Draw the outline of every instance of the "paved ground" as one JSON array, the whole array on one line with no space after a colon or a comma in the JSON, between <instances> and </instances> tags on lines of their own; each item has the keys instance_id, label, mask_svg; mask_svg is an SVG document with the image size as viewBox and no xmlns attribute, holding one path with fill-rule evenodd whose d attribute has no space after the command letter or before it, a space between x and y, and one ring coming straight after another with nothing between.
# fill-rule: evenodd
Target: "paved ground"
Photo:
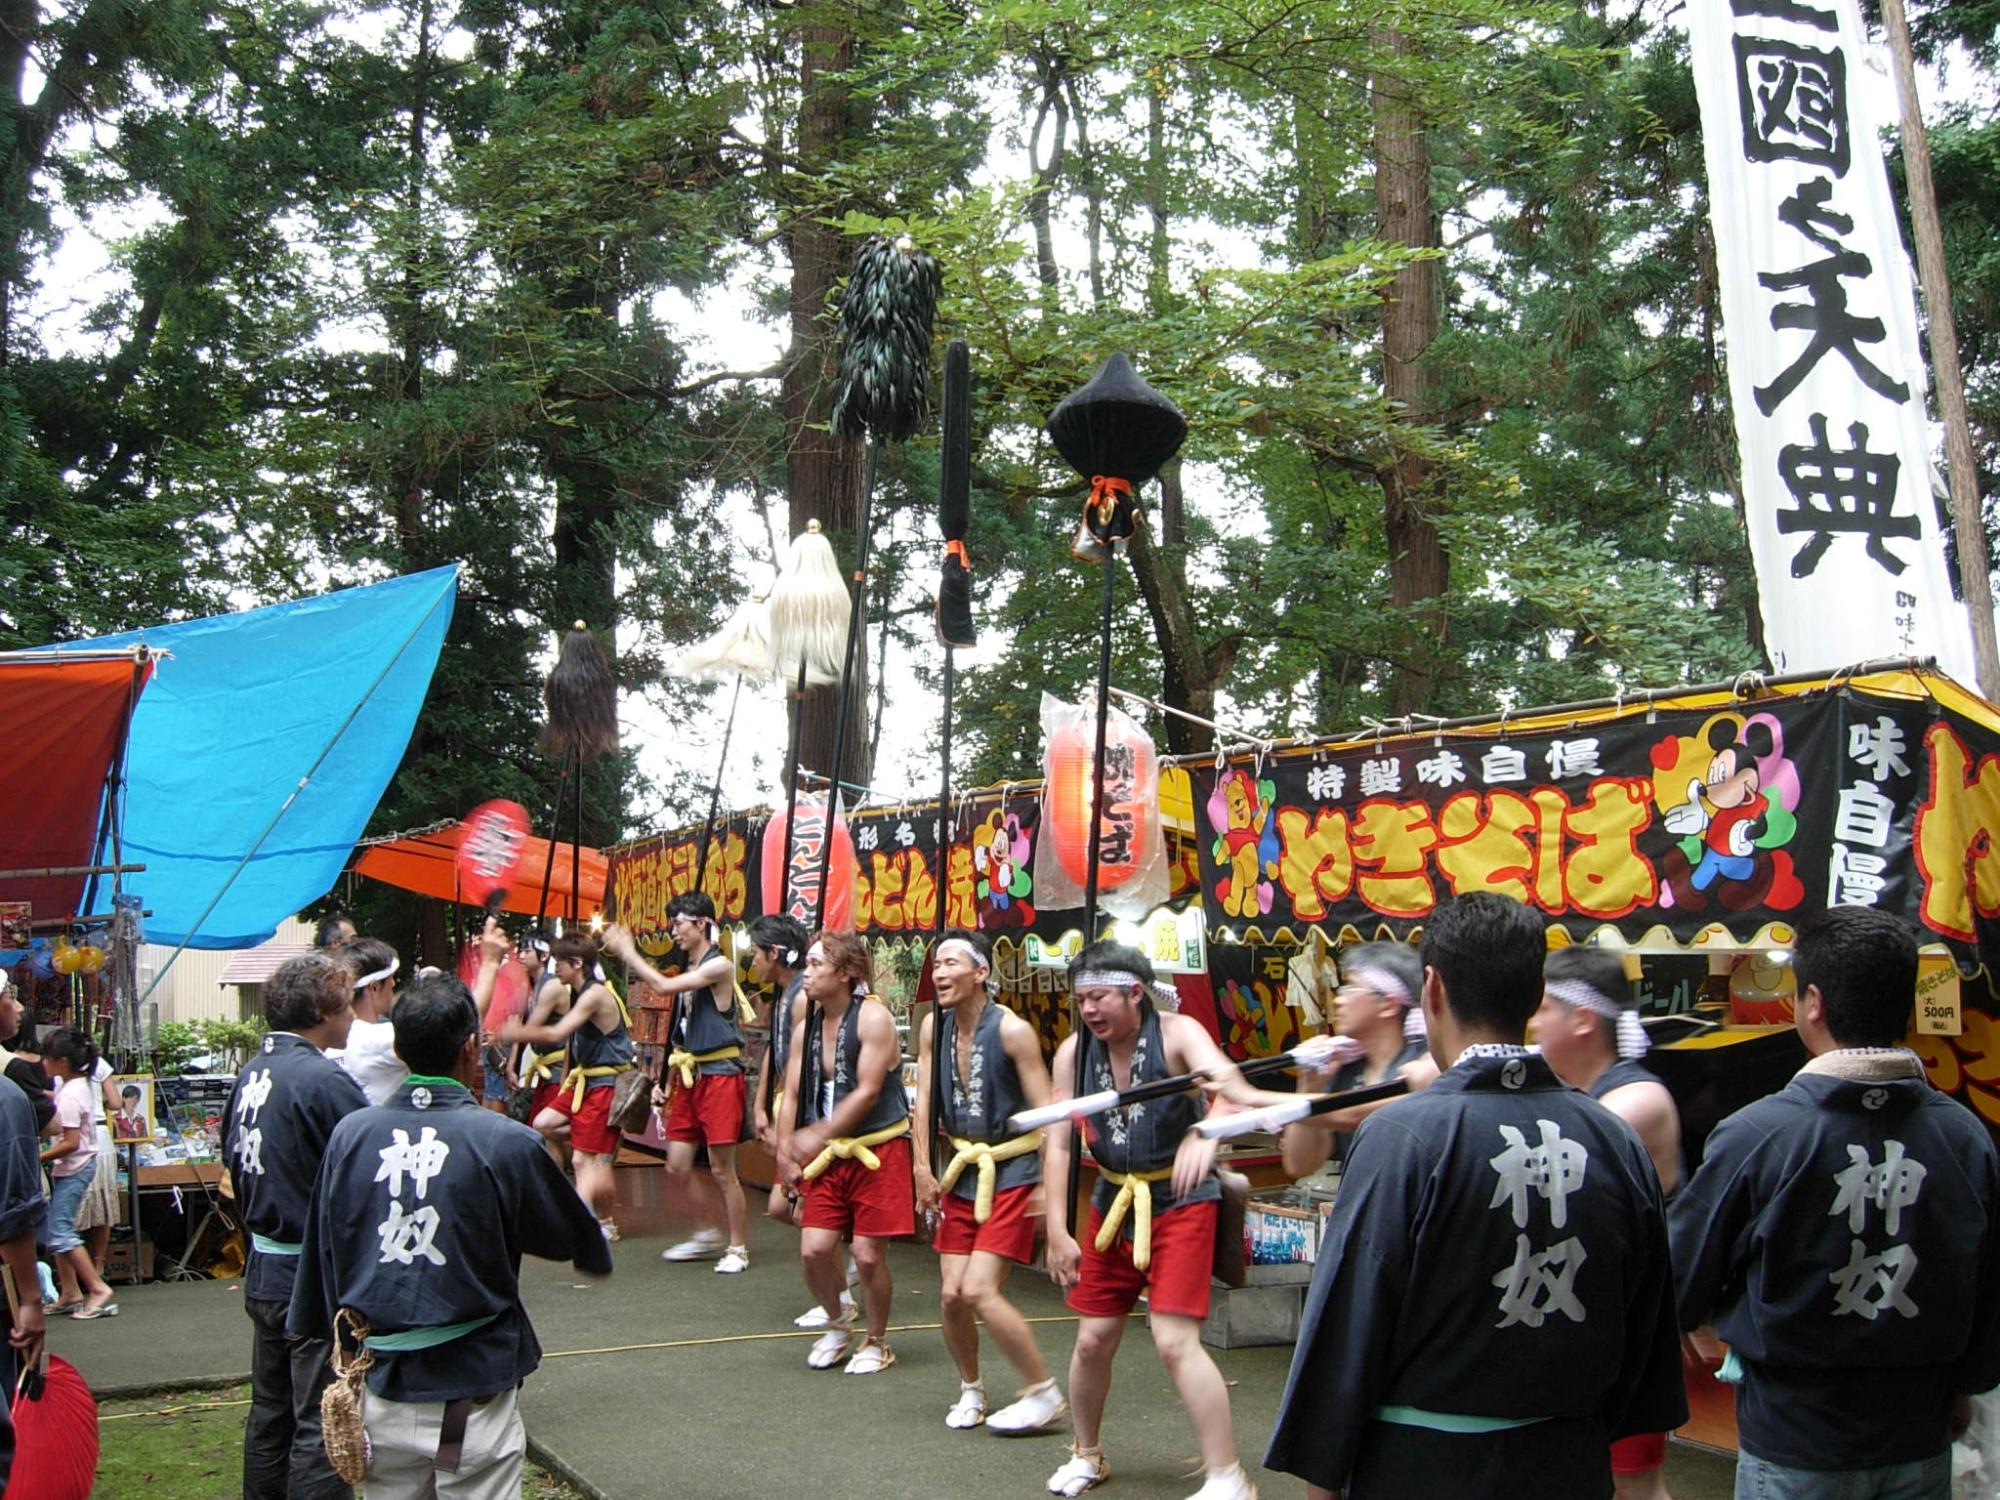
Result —
<instances>
[{"instance_id":1,"label":"paved ground","mask_svg":"<svg viewBox=\"0 0 2000 1500\"><path fill-rule=\"evenodd\" d=\"M955 1376L936 1331L935 1258L918 1246L895 1247L896 1311L890 1339L899 1363L877 1378L810 1371L803 1361L813 1336L792 1331L789 1319L807 1305L796 1267L796 1237L781 1226L760 1224L753 1234L753 1268L741 1277L717 1277L705 1263L675 1267L659 1261L658 1250L687 1225L660 1205L658 1169L626 1169L620 1175L621 1217L629 1226L614 1277L597 1283L542 1261L523 1266L524 1293L547 1353L522 1400L532 1442L540 1460L602 1500L725 1500L786 1472L811 1476L812 1495L873 1500L951 1500L1044 1494L1043 1481L1065 1454L1061 1437L1010 1440L944 1429L942 1413L956 1393ZM121 1317L84 1324L54 1319L51 1343L104 1394L247 1379L249 1339L237 1282L204 1282L121 1289ZM1194 1443L1140 1321L1134 1322L1120 1354L1105 1429L1116 1497L1174 1497L1197 1487L1184 1479ZM1217 1352L1232 1394L1242 1448L1254 1462L1267 1435L1290 1354L1289 1347ZM1067 1314L1043 1277L1023 1273L1013 1291L1057 1368L1065 1367L1072 1338ZM1720 1500L1730 1494L1730 1462L1676 1444L1668 1469L1676 1500ZM1304 1488L1288 1476L1258 1475L1266 1500L1299 1500ZM1012 1370L988 1364L988 1389L998 1401L1012 1397Z\"/></svg>"}]
</instances>

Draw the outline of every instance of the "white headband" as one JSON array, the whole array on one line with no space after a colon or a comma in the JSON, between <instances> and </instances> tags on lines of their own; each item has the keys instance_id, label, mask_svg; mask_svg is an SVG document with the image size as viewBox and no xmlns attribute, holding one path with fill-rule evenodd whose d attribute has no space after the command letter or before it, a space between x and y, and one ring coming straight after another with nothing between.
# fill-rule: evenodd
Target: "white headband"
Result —
<instances>
[{"instance_id":1,"label":"white headband","mask_svg":"<svg viewBox=\"0 0 2000 1500\"><path fill-rule=\"evenodd\" d=\"M946 938L936 946L933 956L934 960L953 955L964 958L979 968L991 970L990 961L978 951L974 945L962 938Z\"/></svg>"},{"instance_id":2,"label":"white headband","mask_svg":"<svg viewBox=\"0 0 2000 1500\"><path fill-rule=\"evenodd\" d=\"M395 964L388 967L355 979L352 988L358 992L376 983L394 979L397 969Z\"/></svg>"},{"instance_id":3,"label":"white headband","mask_svg":"<svg viewBox=\"0 0 2000 1500\"><path fill-rule=\"evenodd\" d=\"M1410 994L1403 982L1391 972L1382 968L1365 966L1348 973L1348 983L1368 988L1407 1007L1413 1006L1415 997Z\"/></svg>"},{"instance_id":4,"label":"white headband","mask_svg":"<svg viewBox=\"0 0 2000 1500\"><path fill-rule=\"evenodd\" d=\"M1581 980L1561 980L1544 986L1548 995L1563 1004L1614 1020L1616 1024L1615 1039L1617 1056L1623 1060L1634 1060L1645 1055L1651 1045L1635 1007L1621 1005Z\"/></svg>"},{"instance_id":5,"label":"white headband","mask_svg":"<svg viewBox=\"0 0 2000 1500\"><path fill-rule=\"evenodd\" d=\"M816 956L823 965L828 962L828 956L823 944L816 940L808 951L807 957L809 962ZM851 993L857 998L864 998L871 992L866 980L856 979L851 986Z\"/></svg>"},{"instance_id":6,"label":"white headband","mask_svg":"<svg viewBox=\"0 0 2000 1500\"><path fill-rule=\"evenodd\" d=\"M1078 972L1071 977L1072 994L1084 988L1139 988L1147 992L1161 1008L1170 1011L1178 1011L1180 1002L1177 989L1165 982L1156 980L1150 984L1139 974L1123 969L1097 969Z\"/></svg>"}]
</instances>

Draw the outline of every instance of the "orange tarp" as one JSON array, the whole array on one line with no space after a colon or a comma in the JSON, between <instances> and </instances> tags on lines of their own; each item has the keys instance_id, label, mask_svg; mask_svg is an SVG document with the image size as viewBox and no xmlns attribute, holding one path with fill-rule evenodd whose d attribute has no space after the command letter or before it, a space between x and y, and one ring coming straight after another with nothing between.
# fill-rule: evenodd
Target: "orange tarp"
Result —
<instances>
[{"instance_id":1,"label":"orange tarp","mask_svg":"<svg viewBox=\"0 0 2000 1500\"><path fill-rule=\"evenodd\" d=\"M456 879L456 859L464 825L455 825L432 832L404 837L367 848L354 863L354 872L410 891L448 901L463 901ZM516 878L502 909L533 917L542 903L542 880L549 858L549 840L529 836ZM586 918L603 906L608 866L603 852L585 845L580 852L581 916ZM572 844L557 843L546 908L549 917L566 916L570 909Z\"/></svg>"}]
</instances>

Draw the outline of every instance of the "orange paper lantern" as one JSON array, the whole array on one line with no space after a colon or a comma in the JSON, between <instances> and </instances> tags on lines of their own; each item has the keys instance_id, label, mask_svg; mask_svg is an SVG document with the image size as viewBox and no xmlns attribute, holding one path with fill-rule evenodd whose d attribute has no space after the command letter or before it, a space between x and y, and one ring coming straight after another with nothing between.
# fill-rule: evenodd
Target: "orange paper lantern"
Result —
<instances>
[{"instance_id":1,"label":"orange paper lantern","mask_svg":"<svg viewBox=\"0 0 2000 1500\"><path fill-rule=\"evenodd\" d=\"M1156 783L1157 759L1152 740L1122 715L1112 714L1107 725L1105 783L1098 877L1099 891L1116 890L1137 876L1151 862L1159 827L1147 800ZM1050 840L1061 870L1079 886L1087 885L1090 819L1095 783L1093 760L1095 725L1084 715L1054 731L1049 741L1043 813L1044 837Z\"/></svg>"}]
</instances>

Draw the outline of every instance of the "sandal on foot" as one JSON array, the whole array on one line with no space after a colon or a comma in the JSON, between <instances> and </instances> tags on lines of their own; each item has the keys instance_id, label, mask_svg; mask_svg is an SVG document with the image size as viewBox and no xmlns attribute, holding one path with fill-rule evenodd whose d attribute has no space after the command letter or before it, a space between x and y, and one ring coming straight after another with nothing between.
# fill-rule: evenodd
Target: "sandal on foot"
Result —
<instances>
[{"instance_id":1,"label":"sandal on foot","mask_svg":"<svg viewBox=\"0 0 2000 1500\"><path fill-rule=\"evenodd\" d=\"M949 1429L964 1430L978 1427L986 1421L986 1398L982 1382L962 1382L960 1395L945 1417L945 1424Z\"/></svg>"},{"instance_id":2,"label":"sandal on foot","mask_svg":"<svg viewBox=\"0 0 2000 1500\"><path fill-rule=\"evenodd\" d=\"M865 1335L847 1362L844 1373L851 1375L872 1375L887 1369L895 1363L895 1355L885 1341Z\"/></svg>"},{"instance_id":3,"label":"sandal on foot","mask_svg":"<svg viewBox=\"0 0 2000 1500\"><path fill-rule=\"evenodd\" d=\"M1100 1448L1086 1450L1072 1445L1070 1458L1052 1474L1046 1485L1050 1493L1062 1496L1075 1496L1106 1481L1111 1475Z\"/></svg>"},{"instance_id":4,"label":"sandal on foot","mask_svg":"<svg viewBox=\"0 0 2000 1500\"><path fill-rule=\"evenodd\" d=\"M86 1304L76 1310L73 1315L74 1321L86 1321L104 1317L116 1317L119 1312L118 1304L113 1300L94 1305Z\"/></svg>"},{"instance_id":5,"label":"sandal on foot","mask_svg":"<svg viewBox=\"0 0 2000 1500\"><path fill-rule=\"evenodd\" d=\"M850 1322L843 1320L828 1324L827 1330L813 1346L808 1355L808 1367L817 1370L830 1369L844 1361L848 1355L853 1336Z\"/></svg>"},{"instance_id":6,"label":"sandal on foot","mask_svg":"<svg viewBox=\"0 0 2000 1500\"><path fill-rule=\"evenodd\" d=\"M1258 1500L1258 1492L1239 1463L1223 1471L1209 1471L1202 1487L1188 1500Z\"/></svg>"},{"instance_id":7,"label":"sandal on foot","mask_svg":"<svg viewBox=\"0 0 2000 1500\"><path fill-rule=\"evenodd\" d=\"M1055 1381L1051 1379L1023 1391L1018 1399L987 1419L988 1429L1003 1436L1031 1435L1056 1430L1068 1415L1067 1403Z\"/></svg>"}]
</instances>

